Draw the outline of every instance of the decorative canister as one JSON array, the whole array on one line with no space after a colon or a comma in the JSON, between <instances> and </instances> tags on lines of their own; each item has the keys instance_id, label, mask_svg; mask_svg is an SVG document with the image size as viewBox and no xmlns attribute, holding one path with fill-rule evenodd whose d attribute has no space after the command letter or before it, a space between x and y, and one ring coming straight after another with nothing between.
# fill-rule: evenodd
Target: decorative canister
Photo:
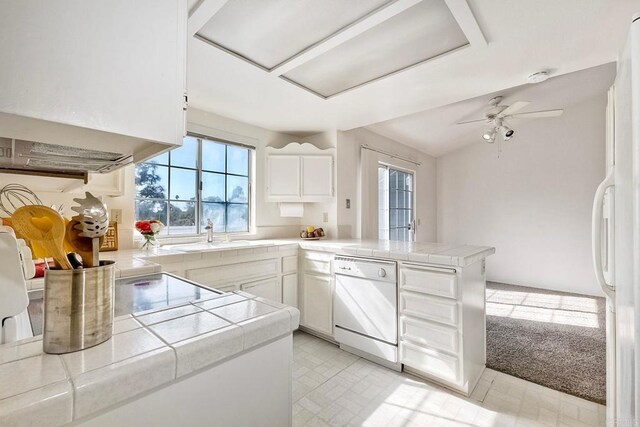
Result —
<instances>
[{"instance_id":1,"label":"decorative canister","mask_svg":"<svg viewBox=\"0 0 640 427\"><path fill-rule=\"evenodd\" d=\"M43 348L46 353L61 354L85 349L102 343L111 338L113 330L114 302L115 261L100 261L100 266L91 268L67 270L47 270L45 274L44 299L44 321Z\"/></svg>"}]
</instances>

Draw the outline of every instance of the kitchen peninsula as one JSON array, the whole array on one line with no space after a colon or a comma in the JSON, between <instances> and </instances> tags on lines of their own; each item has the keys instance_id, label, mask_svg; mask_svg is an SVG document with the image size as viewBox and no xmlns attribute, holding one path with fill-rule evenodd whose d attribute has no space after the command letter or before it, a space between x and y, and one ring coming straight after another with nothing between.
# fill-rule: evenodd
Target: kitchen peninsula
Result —
<instances>
[{"instance_id":1,"label":"kitchen peninsula","mask_svg":"<svg viewBox=\"0 0 640 427\"><path fill-rule=\"evenodd\" d=\"M131 277L165 271L223 293L190 301L179 306L134 313L116 318L113 338L108 342L83 351L60 356L43 354L41 341L38 337L0 346L0 377L5 385L0 393L0 425L48 422L52 426L74 421L79 424L101 426L129 420L133 423L152 422L156 425L171 425L188 419L193 425L215 416L221 423L226 419L253 425L291 425L291 392L292 332L299 326L328 340L333 341L333 282L332 259L335 254L397 261L399 265L400 360L414 372L468 395L484 367L484 336L469 337L476 349L467 348L460 331L474 328L472 321L482 320L482 325L474 325L484 331L484 259L496 251L491 247L429 243L350 240L282 240L200 243L166 246L153 251L126 250L102 254L102 258L116 260L118 278ZM328 299L311 299L310 287L327 282ZM432 289L408 289L421 282L423 273L430 274ZM242 411L240 402L249 399L256 403L251 411ZM41 286L41 281L33 280L28 284L33 291ZM428 320L422 316L422 309L429 309ZM473 271L473 282L464 276ZM146 410L155 407L153 415Z\"/></svg>"}]
</instances>

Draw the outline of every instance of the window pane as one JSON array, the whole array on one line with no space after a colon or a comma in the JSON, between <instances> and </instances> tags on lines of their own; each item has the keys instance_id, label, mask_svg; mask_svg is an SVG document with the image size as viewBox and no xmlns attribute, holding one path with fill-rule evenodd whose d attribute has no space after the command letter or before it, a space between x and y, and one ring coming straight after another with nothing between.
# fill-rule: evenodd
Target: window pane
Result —
<instances>
[{"instance_id":1,"label":"window pane","mask_svg":"<svg viewBox=\"0 0 640 427\"><path fill-rule=\"evenodd\" d=\"M225 172L225 145L206 140L202 140L202 166L203 170L206 170L220 172Z\"/></svg>"},{"instance_id":2,"label":"window pane","mask_svg":"<svg viewBox=\"0 0 640 427\"><path fill-rule=\"evenodd\" d=\"M225 202L225 176L226 175L206 172L202 172L202 200L208 202Z\"/></svg>"},{"instance_id":3,"label":"window pane","mask_svg":"<svg viewBox=\"0 0 640 427\"><path fill-rule=\"evenodd\" d=\"M398 230L396 229L391 229L390 231L390 235L389 239L392 240L398 240Z\"/></svg>"},{"instance_id":4,"label":"window pane","mask_svg":"<svg viewBox=\"0 0 640 427\"><path fill-rule=\"evenodd\" d=\"M196 202L170 202L170 215L169 234L192 234L196 233Z\"/></svg>"},{"instance_id":5,"label":"window pane","mask_svg":"<svg viewBox=\"0 0 640 427\"><path fill-rule=\"evenodd\" d=\"M389 207L392 208L397 208L398 206L398 191L396 190L390 190L389 193Z\"/></svg>"},{"instance_id":6,"label":"window pane","mask_svg":"<svg viewBox=\"0 0 640 427\"><path fill-rule=\"evenodd\" d=\"M248 158L249 150L245 148L228 145L227 148L227 173L248 176Z\"/></svg>"},{"instance_id":7,"label":"window pane","mask_svg":"<svg viewBox=\"0 0 640 427\"><path fill-rule=\"evenodd\" d=\"M392 189L398 189L398 176L399 172L395 170L390 170L389 173L389 188Z\"/></svg>"},{"instance_id":8,"label":"window pane","mask_svg":"<svg viewBox=\"0 0 640 427\"><path fill-rule=\"evenodd\" d=\"M167 225L167 202L163 201L147 200L135 200L135 220L150 220L155 219L160 220L163 224ZM167 229L166 226L159 234L167 234Z\"/></svg>"},{"instance_id":9,"label":"window pane","mask_svg":"<svg viewBox=\"0 0 640 427\"><path fill-rule=\"evenodd\" d=\"M146 163L153 163L157 164L168 165L169 161L169 154L170 153L166 152L162 154L161 154L146 161Z\"/></svg>"},{"instance_id":10,"label":"window pane","mask_svg":"<svg viewBox=\"0 0 640 427\"><path fill-rule=\"evenodd\" d=\"M398 210L394 209L390 209L390 228L395 228L399 226L398 221Z\"/></svg>"},{"instance_id":11,"label":"window pane","mask_svg":"<svg viewBox=\"0 0 640 427\"><path fill-rule=\"evenodd\" d=\"M197 172L193 170L175 168L171 167L170 186L170 199L175 200L196 200L196 182Z\"/></svg>"},{"instance_id":12,"label":"window pane","mask_svg":"<svg viewBox=\"0 0 640 427\"><path fill-rule=\"evenodd\" d=\"M227 231L230 232L248 231L248 205L240 205L229 204L227 207Z\"/></svg>"},{"instance_id":13,"label":"window pane","mask_svg":"<svg viewBox=\"0 0 640 427\"><path fill-rule=\"evenodd\" d=\"M412 185L412 175L408 173L406 173L405 176L405 187L404 185L405 190L411 191L413 190Z\"/></svg>"},{"instance_id":14,"label":"window pane","mask_svg":"<svg viewBox=\"0 0 640 427\"><path fill-rule=\"evenodd\" d=\"M210 218L214 225L214 232L225 232L225 204L219 203L202 203L201 226L201 231L205 232L204 228L206 225L206 220Z\"/></svg>"},{"instance_id":15,"label":"window pane","mask_svg":"<svg viewBox=\"0 0 640 427\"><path fill-rule=\"evenodd\" d=\"M198 146L198 142L196 138L190 137L184 137L182 146L171 151L171 166L177 166L193 168L197 168Z\"/></svg>"},{"instance_id":16,"label":"window pane","mask_svg":"<svg viewBox=\"0 0 640 427\"><path fill-rule=\"evenodd\" d=\"M404 208L408 207L405 205L405 196L406 192L404 191L398 191L397 193L398 207L400 208Z\"/></svg>"},{"instance_id":17,"label":"window pane","mask_svg":"<svg viewBox=\"0 0 640 427\"><path fill-rule=\"evenodd\" d=\"M244 177L233 176L227 175L227 201L235 203L248 203L248 178Z\"/></svg>"},{"instance_id":18,"label":"window pane","mask_svg":"<svg viewBox=\"0 0 640 427\"><path fill-rule=\"evenodd\" d=\"M141 163L136 166L136 175L135 179L136 183L136 197L145 198L149 198L166 199L168 194L168 168L165 166L158 166L157 164L149 163Z\"/></svg>"}]
</instances>

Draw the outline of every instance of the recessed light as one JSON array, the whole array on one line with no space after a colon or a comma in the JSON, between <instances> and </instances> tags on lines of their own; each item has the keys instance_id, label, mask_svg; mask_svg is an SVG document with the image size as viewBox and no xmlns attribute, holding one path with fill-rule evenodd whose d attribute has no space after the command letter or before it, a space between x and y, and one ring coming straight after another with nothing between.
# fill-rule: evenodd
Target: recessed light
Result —
<instances>
[{"instance_id":1,"label":"recessed light","mask_svg":"<svg viewBox=\"0 0 640 427\"><path fill-rule=\"evenodd\" d=\"M527 77L528 83L532 83L530 84L543 82L546 80L550 77L550 73L547 71L540 71L532 74Z\"/></svg>"}]
</instances>

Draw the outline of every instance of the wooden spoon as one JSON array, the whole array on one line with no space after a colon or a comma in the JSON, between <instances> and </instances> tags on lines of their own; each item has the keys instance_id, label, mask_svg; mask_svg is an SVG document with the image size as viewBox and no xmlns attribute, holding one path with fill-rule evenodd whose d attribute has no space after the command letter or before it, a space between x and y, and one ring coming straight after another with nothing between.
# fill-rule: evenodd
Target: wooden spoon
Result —
<instances>
[{"instance_id":1,"label":"wooden spoon","mask_svg":"<svg viewBox=\"0 0 640 427\"><path fill-rule=\"evenodd\" d=\"M66 224L65 243L72 248L75 252L79 254L82 259L84 268L96 267L93 261L94 258L93 253L93 239L81 236L82 231L77 228L81 228L80 222L74 219L72 219ZM99 238L99 246L103 244L104 237Z\"/></svg>"},{"instance_id":2,"label":"wooden spoon","mask_svg":"<svg viewBox=\"0 0 640 427\"><path fill-rule=\"evenodd\" d=\"M12 225L16 231L31 241L38 243L54 260L61 269L73 269L63 250L63 244L65 232L65 223L63 218L59 213L52 209L44 206L33 205L29 205L18 208L12 215Z\"/></svg>"}]
</instances>

